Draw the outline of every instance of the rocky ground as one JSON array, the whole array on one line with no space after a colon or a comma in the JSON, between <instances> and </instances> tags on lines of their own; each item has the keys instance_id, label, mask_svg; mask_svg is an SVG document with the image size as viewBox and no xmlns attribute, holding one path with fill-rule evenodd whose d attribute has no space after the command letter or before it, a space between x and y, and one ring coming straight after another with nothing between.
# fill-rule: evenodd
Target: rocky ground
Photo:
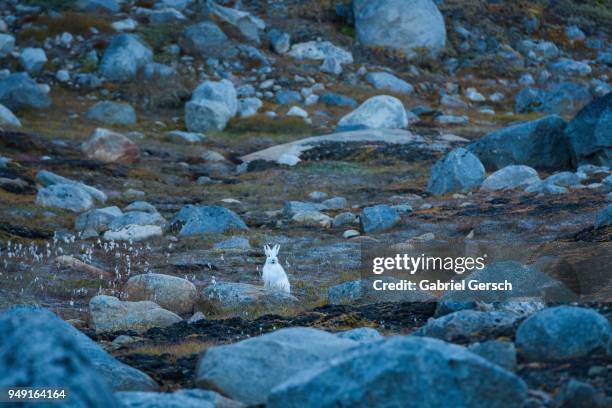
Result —
<instances>
[{"instance_id":1,"label":"rocky ground","mask_svg":"<svg viewBox=\"0 0 612 408\"><path fill-rule=\"evenodd\" d=\"M612 5L605 1L406 1L136 1L0 1L0 309L31 303L53 311L14 308L0 315L0 362L0 385L42 385L48 369L76 390L73 405L182 406L338 406L402 406L409 400L420 406L449 406L442 392L452 389L456 406L607 406L611 397L610 323L612 206L612 96L610 89ZM483 281L509 277L519 288L517 298L473 302L442 293L422 297L370 298L362 285L362 253L372 248L402 249L438 242L478 246L497 254L481 277ZM264 244L280 244L279 260L291 284L291 294L263 288ZM36 356L46 353L76 362L81 377ZM16 349L29 356L20 364L10 358Z\"/></svg>"}]
</instances>

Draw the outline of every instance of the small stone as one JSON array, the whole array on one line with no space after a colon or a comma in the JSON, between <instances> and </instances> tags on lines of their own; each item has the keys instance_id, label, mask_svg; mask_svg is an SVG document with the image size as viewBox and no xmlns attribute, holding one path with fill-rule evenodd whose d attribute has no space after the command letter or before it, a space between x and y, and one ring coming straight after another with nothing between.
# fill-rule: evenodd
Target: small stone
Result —
<instances>
[{"instance_id":1,"label":"small stone","mask_svg":"<svg viewBox=\"0 0 612 408\"><path fill-rule=\"evenodd\" d=\"M30 73L34 74L39 73L47 62L47 58L45 53L42 48L26 48L22 50L19 59L20 63L25 70Z\"/></svg>"},{"instance_id":2,"label":"small stone","mask_svg":"<svg viewBox=\"0 0 612 408\"><path fill-rule=\"evenodd\" d=\"M355 237L360 236L360 232L356 230L350 229L352 230L348 230L344 231L343 236L343 238L348 239L354 238Z\"/></svg>"}]
</instances>

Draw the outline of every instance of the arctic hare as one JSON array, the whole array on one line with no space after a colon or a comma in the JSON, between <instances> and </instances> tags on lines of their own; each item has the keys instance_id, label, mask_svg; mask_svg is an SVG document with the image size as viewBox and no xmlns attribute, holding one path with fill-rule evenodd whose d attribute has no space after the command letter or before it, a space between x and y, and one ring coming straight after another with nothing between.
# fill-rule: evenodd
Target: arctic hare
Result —
<instances>
[{"instance_id":1,"label":"arctic hare","mask_svg":"<svg viewBox=\"0 0 612 408\"><path fill-rule=\"evenodd\" d=\"M271 290L276 290L290 293L290 284L287 276L282 266L279 262L277 256L281 245L275 245L272 249L267 245L264 246L264 251L266 255L266 261L262 272L262 276L264 283L264 288Z\"/></svg>"}]
</instances>

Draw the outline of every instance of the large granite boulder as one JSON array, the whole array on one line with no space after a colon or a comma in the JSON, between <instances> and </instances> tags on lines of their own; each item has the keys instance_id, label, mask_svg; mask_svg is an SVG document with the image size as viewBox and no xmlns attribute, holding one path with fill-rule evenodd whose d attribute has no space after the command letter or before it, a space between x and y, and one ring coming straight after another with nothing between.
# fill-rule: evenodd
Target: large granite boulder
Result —
<instances>
[{"instance_id":1,"label":"large granite boulder","mask_svg":"<svg viewBox=\"0 0 612 408\"><path fill-rule=\"evenodd\" d=\"M610 325L606 317L591 309L569 306L557 306L559 307L548 308L527 318L519 327L516 334L516 345L521 355L530 361L546 361L563 360L583 357L599 349L604 350L608 344L610 337Z\"/></svg>"},{"instance_id":2,"label":"large granite boulder","mask_svg":"<svg viewBox=\"0 0 612 408\"><path fill-rule=\"evenodd\" d=\"M231 230L247 230L248 228L242 219L233 211L223 207L217 206L197 206L189 205L182 208L175 216L170 223L172 229L178 230L180 236L190 236L204 234L224 233Z\"/></svg>"},{"instance_id":3,"label":"large granite boulder","mask_svg":"<svg viewBox=\"0 0 612 408\"><path fill-rule=\"evenodd\" d=\"M310 328L295 327L277 330L277 331L231 344L211 347L206 350L200 359L196 373L196 384L201 387L214 389L231 398L252 405L264 404L269 393L272 389L302 371L310 368L323 361L340 355L347 350L356 346L357 342L341 338L321 330Z\"/></svg>"},{"instance_id":4,"label":"large granite boulder","mask_svg":"<svg viewBox=\"0 0 612 408\"><path fill-rule=\"evenodd\" d=\"M569 123L565 129L565 133L570 143L570 148L572 164L576 166L588 163L612 167L612 92L596 99L581 110Z\"/></svg>"},{"instance_id":5,"label":"large granite boulder","mask_svg":"<svg viewBox=\"0 0 612 408\"><path fill-rule=\"evenodd\" d=\"M425 49L435 55L446 46L446 31L444 19L433 0L353 0L356 36L357 40L363 45L377 47L386 47L403 50L409 55L413 55L417 49Z\"/></svg>"},{"instance_id":6,"label":"large granite boulder","mask_svg":"<svg viewBox=\"0 0 612 408\"><path fill-rule=\"evenodd\" d=\"M51 106L51 100L46 90L38 84L25 72L21 72L8 75L0 79L0 103L15 112L24 109L34 108L39 109L45 108Z\"/></svg>"},{"instance_id":7,"label":"large granite boulder","mask_svg":"<svg viewBox=\"0 0 612 408\"><path fill-rule=\"evenodd\" d=\"M466 407L499 408L522 405L527 396L527 385L516 375L468 351L463 347L432 339L409 336L397 336L384 340L366 343L355 349L343 352L340 356L301 372L274 388L268 398L266 406L271 408L346 407Z\"/></svg>"},{"instance_id":8,"label":"large granite boulder","mask_svg":"<svg viewBox=\"0 0 612 408\"><path fill-rule=\"evenodd\" d=\"M122 33L114 36L111 40L104 53L98 70L99 74L108 80L113 81L129 81L135 79L140 70L147 64L153 62L153 53L147 44L145 43L135 34Z\"/></svg>"},{"instance_id":9,"label":"large granite boulder","mask_svg":"<svg viewBox=\"0 0 612 408\"><path fill-rule=\"evenodd\" d=\"M487 169L497 170L510 165L525 165L537 169L554 170L565 169L571 165L570 147L564 133L566 122L558 116L553 115L532 121L513 125L492 132L482 137L475 142L467 146L468 150L477 156Z\"/></svg>"},{"instance_id":10,"label":"large granite boulder","mask_svg":"<svg viewBox=\"0 0 612 408\"><path fill-rule=\"evenodd\" d=\"M91 299L89 305L89 317L92 328L97 332L109 332L129 330L141 333L153 327L166 327L183 320L178 315L162 308L154 302L148 301L131 302L127 301L124 302L113 296L99 295Z\"/></svg>"},{"instance_id":11,"label":"large granite boulder","mask_svg":"<svg viewBox=\"0 0 612 408\"><path fill-rule=\"evenodd\" d=\"M197 294L195 285L187 280L182 278L168 275L153 273L147 273L133 276L128 280L126 290L128 298L132 301L136 301L147 300L152 301L164 308L178 314L185 314L192 313L196 302Z\"/></svg>"},{"instance_id":12,"label":"large granite boulder","mask_svg":"<svg viewBox=\"0 0 612 408\"><path fill-rule=\"evenodd\" d=\"M148 375L122 363L110 355L91 339L46 309L29 306L15 306L0 315L0 370L3 374L0 378L0 386L68 387L70 395L69 407L93 406L98 407L116 406L117 402L112 396L111 391L155 391L158 386Z\"/></svg>"}]
</instances>

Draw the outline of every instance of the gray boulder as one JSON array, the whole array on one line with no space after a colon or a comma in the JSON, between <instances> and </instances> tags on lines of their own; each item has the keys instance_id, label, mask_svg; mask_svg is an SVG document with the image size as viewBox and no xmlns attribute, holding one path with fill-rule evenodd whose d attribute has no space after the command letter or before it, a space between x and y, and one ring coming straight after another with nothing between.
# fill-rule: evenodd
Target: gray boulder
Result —
<instances>
[{"instance_id":1,"label":"gray boulder","mask_svg":"<svg viewBox=\"0 0 612 408\"><path fill-rule=\"evenodd\" d=\"M138 333L142 333L153 327L166 327L183 320L178 315L162 308L154 302L148 301L131 302L127 301L123 302L116 297L103 295L98 295L91 299L89 305L89 317L92 328L98 333L128 330L134 331Z\"/></svg>"},{"instance_id":2,"label":"gray boulder","mask_svg":"<svg viewBox=\"0 0 612 408\"><path fill-rule=\"evenodd\" d=\"M263 105L261 99L254 97L247 97L239 101L239 117L244 118L249 117L255 115L258 111Z\"/></svg>"},{"instance_id":3,"label":"gray boulder","mask_svg":"<svg viewBox=\"0 0 612 408\"><path fill-rule=\"evenodd\" d=\"M24 109L32 108L39 109L45 108L51 106L51 100L46 90L38 84L25 72L14 73L0 79L0 103L15 112Z\"/></svg>"},{"instance_id":4,"label":"gray boulder","mask_svg":"<svg viewBox=\"0 0 612 408\"><path fill-rule=\"evenodd\" d=\"M548 68L554 73L561 75L564 75L572 77L577 76L585 76L590 74L592 70L588 63L574 60L566 58L560 58L559 60L549 64Z\"/></svg>"},{"instance_id":5,"label":"gray boulder","mask_svg":"<svg viewBox=\"0 0 612 408\"><path fill-rule=\"evenodd\" d=\"M287 381L274 388L268 398L267 406L271 408L281 407L285 408L334 407L342 406L359 407L477 407L498 408L521 405L527 394L527 385L517 376L459 346L432 339L409 336L396 336L388 339L365 344L353 350L347 351L338 357L297 374Z\"/></svg>"},{"instance_id":6,"label":"gray boulder","mask_svg":"<svg viewBox=\"0 0 612 408\"><path fill-rule=\"evenodd\" d=\"M187 129L191 132L203 132L211 130L222 131L226 126L233 115L227 106L223 103L207 100L202 100L198 101L190 101L185 104L185 122Z\"/></svg>"},{"instance_id":7,"label":"gray boulder","mask_svg":"<svg viewBox=\"0 0 612 408\"><path fill-rule=\"evenodd\" d=\"M180 45L189 53L206 56L220 57L228 54L228 50L230 43L228 38L220 28L214 23L209 21L205 21L187 27L184 31L180 39Z\"/></svg>"},{"instance_id":8,"label":"gray boulder","mask_svg":"<svg viewBox=\"0 0 612 408\"><path fill-rule=\"evenodd\" d=\"M151 11L149 15L149 21L153 24L180 24L186 22L187 18L179 11L175 9L171 8L164 8Z\"/></svg>"},{"instance_id":9,"label":"gray boulder","mask_svg":"<svg viewBox=\"0 0 612 408\"><path fill-rule=\"evenodd\" d=\"M340 338L352 340L361 343L365 343L379 340L384 337L375 329L368 327L363 327L340 332L335 335Z\"/></svg>"},{"instance_id":10,"label":"gray boulder","mask_svg":"<svg viewBox=\"0 0 612 408\"><path fill-rule=\"evenodd\" d=\"M520 188L524 188L536 182L541 181L536 170L528 166L520 165L510 165L498 170L486 178L481 185L481 191L492 191L513 189Z\"/></svg>"},{"instance_id":11,"label":"gray boulder","mask_svg":"<svg viewBox=\"0 0 612 408\"><path fill-rule=\"evenodd\" d=\"M393 96L381 95L370 98L360 105L357 109L341 118L336 129L338 131L346 131L364 129L405 129L408 125L408 118L404 107L401 101Z\"/></svg>"},{"instance_id":12,"label":"gray boulder","mask_svg":"<svg viewBox=\"0 0 612 408\"><path fill-rule=\"evenodd\" d=\"M316 212L324 209L324 207L321 203L317 203L297 201L289 201L284 204L283 210L283 215L286 217L293 217L296 213L311 212Z\"/></svg>"},{"instance_id":13,"label":"gray boulder","mask_svg":"<svg viewBox=\"0 0 612 408\"><path fill-rule=\"evenodd\" d=\"M602 315L593 310L579 307L565 306L548 308L527 318L519 327L516 334L516 345L521 355L529 361L545 361L560 360L583 357L598 349L605 349L608 343L610 332L610 326L608 320Z\"/></svg>"},{"instance_id":14,"label":"gray boulder","mask_svg":"<svg viewBox=\"0 0 612 408\"><path fill-rule=\"evenodd\" d=\"M259 33L266 28L265 22L261 19L247 12L232 8L221 6L211 1L210 6L212 9L212 13L220 19L240 30L241 34L247 39L256 43L259 44L260 40Z\"/></svg>"},{"instance_id":15,"label":"gray boulder","mask_svg":"<svg viewBox=\"0 0 612 408\"><path fill-rule=\"evenodd\" d=\"M127 81L135 79L139 71L147 64L152 62L153 57L153 53L149 47L137 36L133 34L122 33L114 36L107 47L102 58L98 71L100 75L111 81Z\"/></svg>"},{"instance_id":16,"label":"gray boulder","mask_svg":"<svg viewBox=\"0 0 612 408\"><path fill-rule=\"evenodd\" d=\"M397 224L400 220L400 217L397 210L387 205L383 204L364 208L361 213L360 217L361 227L364 233L369 233L383 231L391 228Z\"/></svg>"},{"instance_id":17,"label":"gray boulder","mask_svg":"<svg viewBox=\"0 0 612 408\"><path fill-rule=\"evenodd\" d=\"M93 406L100 407L116 406L117 402L110 391L152 391L158 388L157 384L146 374L122 363L111 356L92 340L48 310L30 306L15 306L0 315L0 368L4 374L0 380L1 386L14 386L17 382L23 386L42 387L56 386L70 389L69 407ZM17 354L19 359L13 358Z\"/></svg>"},{"instance_id":18,"label":"gray boulder","mask_svg":"<svg viewBox=\"0 0 612 408\"><path fill-rule=\"evenodd\" d=\"M474 343L468 347L469 351L482 357L495 364L496 364L505 369L512 372L516 370L517 360L517 352L514 343L507 341L492 340L479 343Z\"/></svg>"},{"instance_id":19,"label":"gray boulder","mask_svg":"<svg viewBox=\"0 0 612 408\"><path fill-rule=\"evenodd\" d=\"M140 156L140 149L136 143L124 135L104 128L96 128L92 134L81 146L81 150L88 158L109 163L118 162L126 164L131 164L139 160Z\"/></svg>"},{"instance_id":20,"label":"gray boulder","mask_svg":"<svg viewBox=\"0 0 612 408\"><path fill-rule=\"evenodd\" d=\"M246 230L248 229L245 223L237 214L230 210L219 206L195 206L189 205L182 208L175 216L170 223L173 229L179 230L179 236L188 236L204 234L217 234L224 233L231 230Z\"/></svg>"},{"instance_id":21,"label":"gray boulder","mask_svg":"<svg viewBox=\"0 0 612 408\"><path fill-rule=\"evenodd\" d=\"M366 74L366 81L370 83L375 88L381 90L386 90L398 93L411 94L414 90L413 86L403 80L398 78L390 73L382 72L374 72Z\"/></svg>"},{"instance_id":22,"label":"gray boulder","mask_svg":"<svg viewBox=\"0 0 612 408\"><path fill-rule=\"evenodd\" d=\"M94 201L91 195L78 184L55 184L47 187L39 188L36 200L36 204L45 207L52 207L66 209L75 212L81 212L86 211L94 206Z\"/></svg>"},{"instance_id":23,"label":"gray boulder","mask_svg":"<svg viewBox=\"0 0 612 408\"><path fill-rule=\"evenodd\" d=\"M76 3L76 7L80 10L91 12L94 11L107 11L112 13L116 13L120 11L119 3L115 0L78 0Z\"/></svg>"},{"instance_id":24,"label":"gray boulder","mask_svg":"<svg viewBox=\"0 0 612 408\"><path fill-rule=\"evenodd\" d=\"M558 116L553 115L532 121L514 125L489 133L467 147L468 150L477 156L487 169L497 170L510 165L526 165L536 169L557 170L566 168L570 166L570 148L564 133L566 122Z\"/></svg>"},{"instance_id":25,"label":"gray boulder","mask_svg":"<svg viewBox=\"0 0 612 408\"><path fill-rule=\"evenodd\" d=\"M97 103L86 112L84 116L87 118L95 120L106 124L117 125L131 125L136 123L136 114L132 106L126 103L121 103L109 101L102 101Z\"/></svg>"},{"instance_id":26,"label":"gray boulder","mask_svg":"<svg viewBox=\"0 0 612 408\"><path fill-rule=\"evenodd\" d=\"M485 178L485 169L479 158L464 148L458 148L448 153L444 158L437 161L432 169L428 184L427 191L436 195L439 195L451 192L466 192L479 187Z\"/></svg>"},{"instance_id":27,"label":"gray boulder","mask_svg":"<svg viewBox=\"0 0 612 408\"><path fill-rule=\"evenodd\" d=\"M145 78L149 80L162 79L166 79L175 76L177 73L175 68L171 66L159 63L153 62L145 65L143 69L143 74Z\"/></svg>"},{"instance_id":28,"label":"gray boulder","mask_svg":"<svg viewBox=\"0 0 612 408\"><path fill-rule=\"evenodd\" d=\"M39 73L47 62L47 58L45 52L42 48L24 48L21 52L19 57L19 61L22 67L28 72L34 74Z\"/></svg>"},{"instance_id":29,"label":"gray boulder","mask_svg":"<svg viewBox=\"0 0 612 408\"><path fill-rule=\"evenodd\" d=\"M291 57L302 60L320 60L322 61L328 58L333 58L340 64L353 64L353 57L351 53L327 41L308 41L310 42L298 43L293 45L288 53Z\"/></svg>"},{"instance_id":30,"label":"gray boulder","mask_svg":"<svg viewBox=\"0 0 612 408\"><path fill-rule=\"evenodd\" d=\"M570 187L579 186L586 177L577 173L566 171L562 172L556 173L550 176L543 180L543 182L552 184L563 187Z\"/></svg>"},{"instance_id":31,"label":"gray boulder","mask_svg":"<svg viewBox=\"0 0 612 408\"><path fill-rule=\"evenodd\" d=\"M418 329L414 334L420 336L431 337L449 341L465 340L475 335L491 335L508 334L516 323L519 318L516 314L508 312L496 311L487 312L474 310L461 310L438 318L429 320L426 325Z\"/></svg>"},{"instance_id":32,"label":"gray boulder","mask_svg":"<svg viewBox=\"0 0 612 408\"><path fill-rule=\"evenodd\" d=\"M72 180L51 172L44 170L42 170L36 174L36 182L40 184L45 187L57 184L75 184L79 187L84 190L89 194L96 200L103 203L107 200L107 196L104 192L97 189L91 186Z\"/></svg>"},{"instance_id":33,"label":"gray boulder","mask_svg":"<svg viewBox=\"0 0 612 408\"><path fill-rule=\"evenodd\" d=\"M291 42L291 38L289 34L285 32L280 31L276 29L271 29L267 34L271 44L272 50L278 54L284 54L288 52L290 48Z\"/></svg>"},{"instance_id":34,"label":"gray boulder","mask_svg":"<svg viewBox=\"0 0 612 408\"><path fill-rule=\"evenodd\" d=\"M264 404L269 393L273 388L304 370L311 368L322 361L335 357L358 344L351 340L338 338L334 335L321 330L297 327L278 330L274 332L228 345L209 347L200 359L196 374L196 384L201 387L216 389L226 396L250 405Z\"/></svg>"},{"instance_id":35,"label":"gray boulder","mask_svg":"<svg viewBox=\"0 0 612 408\"><path fill-rule=\"evenodd\" d=\"M128 280L126 288L127 298L132 301L139 301L146 300L153 301L163 308L178 314L184 314L193 313L197 297L197 293L195 285L187 280L182 278L168 275L153 273L144 274L133 276Z\"/></svg>"},{"instance_id":36,"label":"gray boulder","mask_svg":"<svg viewBox=\"0 0 612 408\"><path fill-rule=\"evenodd\" d=\"M119 230L130 225L142 225L140 226L153 225L164 227L166 224L166 220L162 215L156 212L133 211L129 211L113 219L109 224L109 229L114 230Z\"/></svg>"},{"instance_id":37,"label":"gray boulder","mask_svg":"<svg viewBox=\"0 0 612 408\"><path fill-rule=\"evenodd\" d=\"M13 35L2 33L0 33L0 58L4 58L10 54L13 50L15 45L15 39Z\"/></svg>"},{"instance_id":38,"label":"gray boulder","mask_svg":"<svg viewBox=\"0 0 612 408\"><path fill-rule=\"evenodd\" d=\"M110 207L93 209L79 215L75 222L75 230L79 232L93 232L96 234L107 231L109 228L109 224L115 219L123 214L121 210L115 206Z\"/></svg>"},{"instance_id":39,"label":"gray boulder","mask_svg":"<svg viewBox=\"0 0 612 408\"><path fill-rule=\"evenodd\" d=\"M537 112L553 114L572 114L579 109L591 101L591 95L588 89L580 84L572 82L563 82L553 85L546 89L527 87L518 92L515 98L515 111L521 113Z\"/></svg>"},{"instance_id":40,"label":"gray boulder","mask_svg":"<svg viewBox=\"0 0 612 408\"><path fill-rule=\"evenodd\" d=\"M612 204L606 207L597 213L596 218L594 225L596 229L611 225L612 225Z\"/></svg>"},{"instance_id":41,"label":"gray boulder","mask_svg":"<svg viewBox=\"0 0 612 408\"><path fill-rule=\"evenodd\" d=\"M571 378L568 382L563 385L555 397L552 406L555 408L604 408L609 406L611 401L599 395L596 389L590 383L579 381Z\"/></svg>"},{"instance_id":42,"label":"gray boulder","mask_svg":"<svg viewBox=\"0 0 612 408\"><path fill-rule=\"evenodd\" d=\"M224 282L217 282L208 286L201 291L200 301L207 314L226 316L254 316L273 313L283 313L295 306L299 302L297 298L287 293L280 291L272 291L259 286L244 283Z\"/></svg>"},{"instance_id":43,"label":"gray boulder","mask_svg":"<svg viewBox=\"0 0 612 408\"><path fill-rule=\"evenodd\" d=\"M328 290L328 300L329 304L336 305L343 304L352 303L360 299L362 295L362 280L354 280L331 286Z\"/></svg>"},{"instance_id":44,"label":"gray boulder","mask_svg":"<svg viewBox=\"0 0 612 408\"><path fill-rule=\"evenodd\" d=\"M251 249L250 243L248 238L239 236L234 236L220 242L214 244L214 249L221 250L246 250Z\"/></svg>"},{"instance_id":45,"label":"gray boulder","mask_svg":"<svg viewBox=\"0 0 612 408\"><path fill-rule=\"evenodd\" d=\"M612 93L609 93L596 99L581 110L569 123L565 129L565 133L570 145L571 159L574 166L588 163L607 166L612 166L612 127Z\"/></svg>"},{"instance_id":46,"label":"gray boulder","mask_svg":"<svg viewBox=\"0 0 612 408\"><path fill-rule=\"evenodd\" d=\"M192 94L192 101L212 101L224 104L228 109L232 117L236 115L238 108L238 103L236 90L233 84L228 80L224 79L220 81L205 81L198 85Z\"/></svg>"},{"instance_id":47,"label":"gray boulder","mask_svg":"<svg viewBox=\"0 0 612 408\"><path fill-rule=\"evenodd\" d=\"M464 303L469 306L475 302L496 303L516 303L534 301L538 302L551 301L569 301L576 300L576 295L560 281L541 272L532 266L526 266L516 261L499 261L488 264L482 270L475 270L467 276L464 280L476 280L480 283L491 283L508 281L512 286L512 291L481 290L477 291L456 291L450 290L444 293L439 300L437 315L442 314L443 310L448 308L447 304L456 304L450 308L457 308L457 303Z\"/></svg>"},{"instance_id":48,"label":"gray boulder","mask_svg":"<svg viewBox=\"0 0 612 408\"><path fill-rule=\"evenodd\" d=\"M121 402L121 406L128 408L243 408L245 405L239 402L228 399L213 391L197 389L183 389L170 393L144 392L121 392L115 393L115 397Z\"/></svg>"},{"instance_id":49,"label":"gray boulder","mask_svg":"<svg viewBox=\"0 0 612 408\"><path fill-rule=\"evenodd\" d=\"M281 90L276 94L275 98L275 102L282 105L286 105L299 103L302 101L302 97L300 93L296 91L288 90Z\"/></svg>"},{"instance_id":50,"label":"gray boulder","mask_svg":"<svg viewBox=\"0 0 612 408\"><path fill-rule=\"evenodd\" d=\"M0 126L3 127L5 126L18 128L21 127L21 123L18 118L14 115L12 111L4 106L5 105L0 104Z\"/></svg>"},{"instance_id":51,"label":"gray boulder","mask_svg":"<svg viewBox=\"0 0 612 408\"><path fill-rule=\"evenodd\" d=\"M446 29L443 17L433 0L354 0L353 5L355 20L356 39L363 45L376 47L380 46L403 50L409 55L414 55L416 49L428 49L432 54L436 54L446 47Z\"/></svg>"}]
</instances>

